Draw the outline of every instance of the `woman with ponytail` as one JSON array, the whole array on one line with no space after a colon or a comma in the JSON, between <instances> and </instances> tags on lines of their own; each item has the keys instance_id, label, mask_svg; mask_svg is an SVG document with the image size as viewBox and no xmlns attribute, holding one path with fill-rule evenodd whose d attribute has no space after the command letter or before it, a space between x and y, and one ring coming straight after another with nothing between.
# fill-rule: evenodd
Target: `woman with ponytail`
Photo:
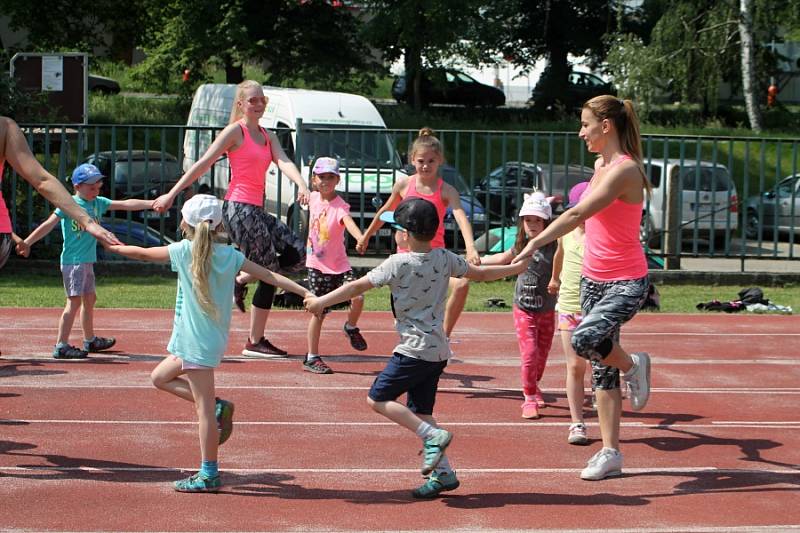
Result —
<instances>
[{"instance_id":1,"label":"woman with ponytail","mask_svg":"<svg viewBox=\"0 0 800 533\"><path fill-rule=\"evenodd\" d=\"M178 287L173 331L167 350L171 353L151 373L152 382L159 389L195 404L199 421L201 467L198 473L174 483L175 490L183 492L206 492L219 490L221 483L218 471L218 446L227 440L232 432L234 403L215 397L214 369L220 365L228 340L231 317L234 280L240 270L261 281L304 297L313 295L301 286L246 259L242 253L232 247L216 241L223 217L221 203L211 195L197 194L183 205L181 226L185 239L165 247L143 248L132 246L110 246L109 250L129 258L169 264L178 275Z\"/></svg>"},{"instance_id":2,"label":"woman with ponytail","mask_svg":"<svg viewBox=\"0 0 800 533\"><path fill-rule=\"evenodd\" d=\"M577 205L568 210L529 242L515 260L521 260L585 222L584 255L581 277L580 297L583 316L581 323L572 332L571 344L578 356L591 361L593 372L593 387L596 391L598 417L603 446L589 461L580 478L587 480L598 480L622 474L622 455L619 450L619 439L622 397L620 387L620 371L630 390L631 409L640 411L648 402L650 386L650 359L647 353L627 353L619 344L620 327L635 315L645 300L648 286L648 268L638 234L645 195L650 191L650 185L644 173L638 121L631 101L608 95L591 98L582 106L580 136L590 152L598 154L592 179Z\"/></svg>"},{"instance_id":3,"label":"woman with ponytail","mask_svg":"<svg viewBox=\"0 0 800 533\"><path fill-rule=\"evenodd\" d=\"M224 222L230 238L247 258L267 269L276 271L280 269L295 270L305 266L305 243L280 220L263 209L266 172L272 162L299 187L298 201L307 206L310 193L297 168L284 152L276 135L260 126L259 121L265 111L268 101L259 82L247 80L237 86L229 124L217 137L204 154L169 191L155 200L153 206L156 211L163 212L170 208L178 193L202 176L223 154L227 153L232 175L223 207ZM241 354L252 357L285 357L287 352L273 345L265 336L266 323L272 306L275 289L272 285L260 283L253 296L250 319L250 334ZM235 294L236 306L245 312L244 300L251 277L243 274L237 278Z\"/></svg>"}]
</instances>

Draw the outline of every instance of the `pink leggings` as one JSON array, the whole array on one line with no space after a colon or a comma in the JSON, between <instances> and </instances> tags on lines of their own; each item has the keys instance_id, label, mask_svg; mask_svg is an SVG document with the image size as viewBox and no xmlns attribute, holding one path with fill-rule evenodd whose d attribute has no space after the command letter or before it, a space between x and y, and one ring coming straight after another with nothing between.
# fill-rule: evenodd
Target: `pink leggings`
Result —
<instances>
[{"instance_id":1,"label":"pink leggings","mask_svg":"<svg viewBox=\"0 0 800 533\"><path fill-rule=\"evenodd\" d=\"M537 383L542 378L553 339L555 327L555 311L527 312L514 306L513 313L521 357L521 376L524 395L532 395L538 390Z\"/></svg>"}]
</instances>

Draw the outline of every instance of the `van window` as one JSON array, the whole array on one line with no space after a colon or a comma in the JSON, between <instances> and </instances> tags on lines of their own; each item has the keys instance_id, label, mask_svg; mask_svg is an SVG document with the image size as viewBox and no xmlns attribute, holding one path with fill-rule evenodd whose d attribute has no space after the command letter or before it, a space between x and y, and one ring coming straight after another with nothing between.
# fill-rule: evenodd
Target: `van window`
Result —
<instances>
[{"instance_id":1,"label":"van window","mask_svg":"<svg viewBox=\"0 0 800 533\"><path fill-rule=\"evenodd\" d=\"M316 157L322 156L335 157L342 167L355 168L366 168L401 169L401 163L389 133L383 128L349 130L345 127L312 125L303 128L301 139L301 157L304 164L310 165Z\"/></svg>"},{"instance_id":2,"label":"van window","mask_svg":"<svg viewBox=\"0 0 800 533\"><path fill-rule=\"evenodd\" d=\"M699 173L697 167L685 167L681 169L681 186L684 191L692 191L719 192L730 191L735 189L727 171L724 167L709 167L703 166L699 168ZM675 171L678 170L676 166Z\"/></svg>"},{"instance_id":3,"label":"van window","mask_svg":"<svg viewBox=\"0 0 800 533\"><path fill-rule=\"evenodd\" d=\"M282 147L288 158L294 161L295 150L294 149L294 144L291 134L293 130L290 126L278 120L275 132Z\"/></svg>"}]
</instances>

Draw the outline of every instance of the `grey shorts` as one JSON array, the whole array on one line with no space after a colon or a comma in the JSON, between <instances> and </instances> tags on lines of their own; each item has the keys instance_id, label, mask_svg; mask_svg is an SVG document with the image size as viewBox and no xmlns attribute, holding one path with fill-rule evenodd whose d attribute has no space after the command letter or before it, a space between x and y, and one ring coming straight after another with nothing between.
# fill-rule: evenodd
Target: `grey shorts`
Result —
<instances>
[{"instance_id":1,"label":"grey shorts","mask_svg":"<svg viewBox=\"0 0 800 533\"><path fill-rule=\"evenodd\" d=\"M95 285L95 277L93 269L93 263L83 263L71 265L61 265L63 282L67 297L81 296L87 294L92 294L96 292Z\"/></svg>"},{"instance_id":2,"label":"grey shorts","mask_svg":"<svg viewBox=\"0 0 800 533\"><path fill-rule=\"evenodd\" d=\"M14 243L10 233L4 233L0 235L0 268L2 268L6 263L9 257L14 246Z\"/></svg>"}]
</instances>

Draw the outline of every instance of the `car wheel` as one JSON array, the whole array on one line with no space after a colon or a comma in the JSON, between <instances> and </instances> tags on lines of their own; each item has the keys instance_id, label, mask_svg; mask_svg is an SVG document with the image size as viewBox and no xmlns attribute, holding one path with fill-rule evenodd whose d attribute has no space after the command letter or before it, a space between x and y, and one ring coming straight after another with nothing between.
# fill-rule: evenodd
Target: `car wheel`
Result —
<instances>
[{"instance_id":1,"label":"car wheel","mask_svg":"<svg viewBox=\"0 0 800 533\"><path fill-rule=\"evenodd\" d=\"M759 234L759 228L761 227L761 223L757 211L753 209L748 209L745 216L744 227L745 225L745 234L746 238L751 239L757 239Z\"/></svg>"}]
</instances>

